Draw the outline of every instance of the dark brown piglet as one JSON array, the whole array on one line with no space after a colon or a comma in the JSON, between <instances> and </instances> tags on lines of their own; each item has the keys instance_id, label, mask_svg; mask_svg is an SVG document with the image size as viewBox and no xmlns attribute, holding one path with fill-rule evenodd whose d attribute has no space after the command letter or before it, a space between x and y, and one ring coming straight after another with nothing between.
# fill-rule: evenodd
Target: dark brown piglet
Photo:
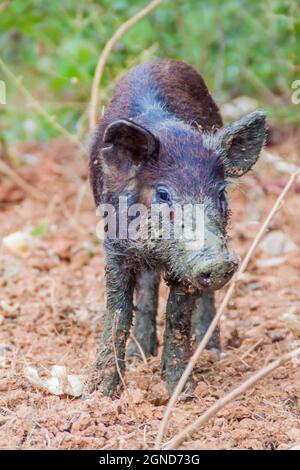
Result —
<instances>
[{"instance_id":1,"label":"dark brown piglet","mask_svg":"<svg viewBox=\"0 0 300 470\"><path fill-rule=\"evenodd\" d=\"M182 62L167 60L158 60L133 67L118 84L113 97L94 135L90 155L90 178L96 205L105 220L106 230L105 235L107 308L104 328L91 385L111 397L117 391L120 379L116 361L122 374L125 367L125 351L135 309L135 337L146 355L157 354L156 318L159 281L162 272L170 288L167 310L162 359L162 372L171 393L185 368L191 353L191 329L195 333L196 341L200 341L207 329L215 312L214 291L223 287L231 278L238 265L236 255L230 252L226 240L228 213L226 194L228 179L241 176L250 170L257 160L265 139L265 114L261 111L256 111L224 127L219 111L202 78L192 67ZM175 235L179 207L182 215L187 207L192 208L192 216L189 220L194 233L201 230L202 236L191 242L184 237ZM217 332L209 343L209 347L219 354L219 340ZM196 208L201 208L202 224L197 227ZM140 354L136 344L130 344L129 354ZM154 217L153 207L161 209L159 219ZM169 232L166 232L162 220L169 220ZM186 385L186 392L192 392L192 380ZM185 218L180 227L186 229Z\"/></svg>"}]
</instances>

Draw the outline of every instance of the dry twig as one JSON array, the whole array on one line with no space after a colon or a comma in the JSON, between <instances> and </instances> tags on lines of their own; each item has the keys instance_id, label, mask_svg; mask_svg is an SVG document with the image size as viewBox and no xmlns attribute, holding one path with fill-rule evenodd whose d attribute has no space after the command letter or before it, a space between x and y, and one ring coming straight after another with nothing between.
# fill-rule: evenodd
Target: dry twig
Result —
<instances>
[{"instance_id":1,"label":"dry twig","mask_svg":"<svg viewBox=\"0 0 300 470\"><path fill-rule=\"evenodd\" d=\"M162 447L165 449L169 449L176 448L184 441L186 437L191 436L196 431L222 408L232 401L238 396L244 392L257 382L275 369L288 361L300 355L300 347L283 355L265 367L262 368L233 390L213 404L208 410L169 441Z\"/></svg>"},{"instance_id":2,"label":"dry twig","mask_svg":"<svg viewBox=\"0 0 300 470\"><path fill-rule=\"evenodd\" d=\"M278 197L264 222L261 226L246 255L241 265L239 270L234 277L226 294L211 324L190 360L174 391L166 408L164 416L159 429L155 445L158 449L160 448L169 417L173 408L176 403L179 396L182 391L187 380L199 358L206 346L218 323L233 294L236 284L240 279L242 274L246 269L256 247L275 214L280 207L287 193L300 174L300 167L290 177L286 185Z\"/></svg>"},{"instance_id":3,"label":"dry twig","mask_svg":"<svg viewBox=\"0 0 300 470\"><path fill-rule=\"evenodd\" d=\"M141 355L142 359L144 363L145 364L147 365L148 364L146 356L139 342L133 333L130 334L130 335L132 339L135 343Z\"/></svg>"},{"instance_id":4,"label":"dry twig","mask_svg":"<svg viewBox=\"0 0 300 470\"><path fill-rule=\"evenodd\" d=\"M127 30L141 19L146 16L160 4L162 0L152 0L147 6L137 13L132 17L121 25L110 39L106 44L99 58L94 77L92 87L91 93L91 97L89 109L89 126L91 131L95 127L97 120L98 92L99 87L105 66L108 58L111 52L115 45L120 39Z\"/></svg>"}]
</instances>

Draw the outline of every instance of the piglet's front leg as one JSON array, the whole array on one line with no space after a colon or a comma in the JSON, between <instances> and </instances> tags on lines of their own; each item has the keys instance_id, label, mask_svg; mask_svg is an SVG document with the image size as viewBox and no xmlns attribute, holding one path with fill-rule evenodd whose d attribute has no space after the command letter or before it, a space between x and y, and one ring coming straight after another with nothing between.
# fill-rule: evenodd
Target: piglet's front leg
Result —
<instances>
[{"instance_id":1,"label":"piglet's front leg","mask_svg":"<svg viewBox=\"0 0 300 470\"><path fill-rule=\"evenodd\" d=\"M157 354L157 340L156 321L158 302L158 293L160 278L160 273L154 271L144 270L138 274L136 281L136 309L134 334L142 349L146 356L147 357ZM128 352L128 356L140 355L137 345L132 341Z\"/></svg>"},{"instance_id":2,"label":"piglet's front leg","mask_svg":"<svg viewBox=\"0 0 300 470\"><path fill-rule=\"evenodd\" d=\"M130 273L118 259L108 256L106 262L106 284L107 306L105 319L105 323L101 339L95 367L91 380L91 390L97 389L109 396L114 396L120 383L120 373L123 375L125 368L125 354L126 342L129 335L132 319L132 306L134 283L134 278ZM119 370L118 370L116 361L118 361Z\"/></svg>"},{"instance_id":3,"label":"piglet's front leg","mask_svg":"<svg viewBox=\"0 0 300 470\"><path fill-rule=\"evenodd\" d=\"M193 293L189 293L179 286L171 286L167 305L166 318L166 324L164 338L164 348L162 358L162 372L167 384L168 389L171 394L182 375L186 367L191 355L190 335L191 329L191 319L195 306L195 302L198 294ZM191 376L186 384L184 392L188 395L192 393L192 378Z\"/></svg>"}]
</instances>

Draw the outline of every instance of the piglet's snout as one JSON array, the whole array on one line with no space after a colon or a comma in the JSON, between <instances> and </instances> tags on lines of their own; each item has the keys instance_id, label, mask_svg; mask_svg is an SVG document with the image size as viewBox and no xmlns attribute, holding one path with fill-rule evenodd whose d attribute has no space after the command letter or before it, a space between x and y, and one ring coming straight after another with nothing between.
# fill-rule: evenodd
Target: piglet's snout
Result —
<instances>
[{"instance_id":1,"label":"piglet's snout","mask_svg":"<svg viewBox=\"0 0 300 470\"><path fill-rule=\"evenodd\" d=\"M238 267L238 260L235 254L229 254L227 258L218 260L212 260L200 268L197 274L197 283L201 286L205 288L213 288L211 289L219 288L226 284L232 277L234 273Z\"/></svg>"}]
</instances>

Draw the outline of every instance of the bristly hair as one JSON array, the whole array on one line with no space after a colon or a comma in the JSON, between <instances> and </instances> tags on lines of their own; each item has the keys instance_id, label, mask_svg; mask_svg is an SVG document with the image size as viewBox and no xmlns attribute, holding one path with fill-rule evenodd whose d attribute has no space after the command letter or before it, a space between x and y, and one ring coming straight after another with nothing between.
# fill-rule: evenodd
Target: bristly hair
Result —
<instances>
[{"instance_id":1,"label":"bristly hair","mask_svg":"<svg viewBox=\"0 0 300 470\"><path fill-rule=\"evenodd\" d=\"M158 158L142 163L137 175L140 180L141 184L150 184L156 182L160 179L168 182L178 188L181 192L186 194L190 193L196 195L213 188L216 181L224 180L224 168L221 156L216 153L212 145L207 145L207 140L197 131L189 127L185 124L183 126L178 123L172 126L168 126L161 128L159 132L160 150Z\"/></svg>"}]
</instances>

